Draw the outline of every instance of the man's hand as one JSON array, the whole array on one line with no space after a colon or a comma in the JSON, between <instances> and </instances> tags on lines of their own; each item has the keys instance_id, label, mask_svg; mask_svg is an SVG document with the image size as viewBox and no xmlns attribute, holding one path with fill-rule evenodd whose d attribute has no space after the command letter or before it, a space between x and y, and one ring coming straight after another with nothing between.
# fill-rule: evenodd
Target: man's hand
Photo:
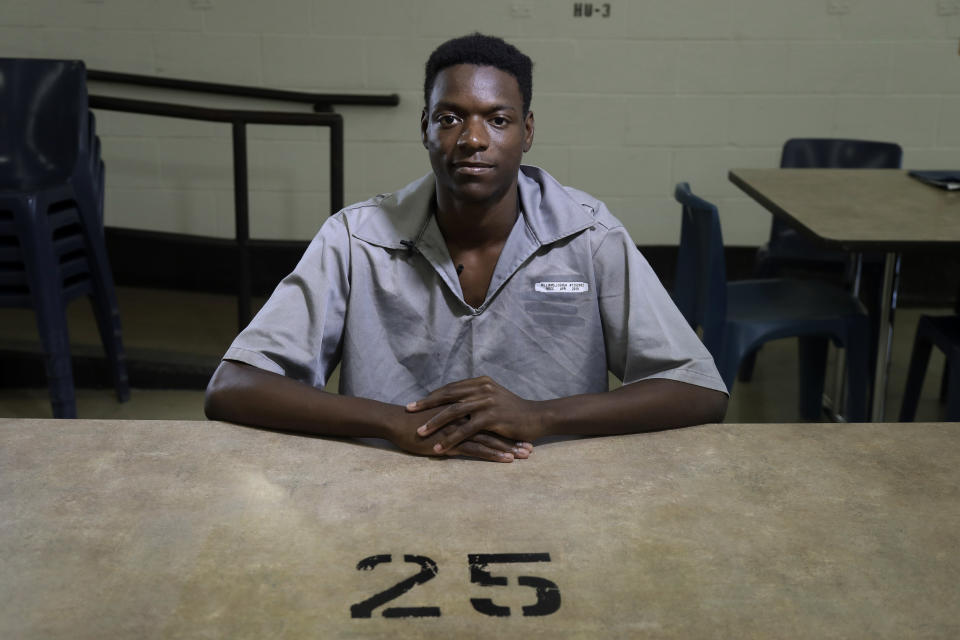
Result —
<instances>
[{"instance_id":1,"label":"man's hand","mask_svg":"<svg viewBox=\"0 0 960 640\"><path fill-rule=\"evenodd\" d=\"M526 459L530 454L533 445L487 432L474 433L451 446L436 448L441 442L441 435L420 435L417 431L417 426L422 424L423 417L409 415L404 424L393 430L390 439L396 446L410 453L435 456L439 455L454 456L461 455L496 462L511 462L516 459ZM456 421L457 425L468 421L461 419Z\"/></svg>"},{"instance_id":2,"label":"man's hand","mask_svg":"<svg viewBox=\"0 0 960 640\"><path fill-rule=\"evenodd\" d=\"M463 447L485 433L518 441L523 449L532 449L532 441L544 434L541 415L536 402L521 398L498 384L491 378L485 376L448 384L432 392L425 398L407 405L407 411L413 413L440 407L444 407L427 419L417 430L418 435L432 443L433 451L438 454L448 454Z\"/></svg>"}]
</instances>

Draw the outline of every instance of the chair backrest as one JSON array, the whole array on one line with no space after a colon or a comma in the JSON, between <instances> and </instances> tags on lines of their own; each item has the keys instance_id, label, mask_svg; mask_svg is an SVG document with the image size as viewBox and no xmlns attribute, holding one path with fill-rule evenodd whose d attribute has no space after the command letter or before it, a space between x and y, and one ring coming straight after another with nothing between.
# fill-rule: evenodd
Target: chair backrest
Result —
<instances>
[{"instance_id":1,"label":"chair backrest","mask_svg":"<svg viewBox=\"0 0 960 640\"><path fill-rule=\"evenodd\" d=\"M807 168L876 169L885 168L894 169L902 167L902 148L895 143L845 139L821 138L794 138L786 141L781 152L781 168ZM781 238L796 235L796 231L786 223L774 217L771 227L769 246L775 249Z\"/></svg>"},{"instance_id":2,"label":"chair backrest","mask_svg":"<svg viewBox=\"0 0 960 640\"><path fill-rule=\"evenodd\" d=\"M702 328L704 342L715 358L720 356L712 351L722 344L722 334L726 319L727 296L725 260L721 227L717 207L693 194L688 183L684 182L676 184L675 198L682 206L681 234L674 290L674 299L682 314L694 329Z\"/></svg>"},{"instance_id":3,"label":"chair backrest","mask_svg":"<svg viewBox=\"0 0 960 640\"><path fill-rule=\"evenodd\" d=\"M17 190L60 182L70 177L77 161L80 149L89 147L88 102L85 65L80 61L0 58L0 167L0 188Z\"/></svg>"},{"instance_id":4,"label":"chair backrest","mask_svg":"<svg viewBox=\"0 0 960 640\"><path fill-rule=\"evenodd\" d=\"M786 141L782 150L780 167L785 168L900 168L902 160L902 148L895 143L842 139L810 138L794 138Z\"/></svg>"}]
</instances>

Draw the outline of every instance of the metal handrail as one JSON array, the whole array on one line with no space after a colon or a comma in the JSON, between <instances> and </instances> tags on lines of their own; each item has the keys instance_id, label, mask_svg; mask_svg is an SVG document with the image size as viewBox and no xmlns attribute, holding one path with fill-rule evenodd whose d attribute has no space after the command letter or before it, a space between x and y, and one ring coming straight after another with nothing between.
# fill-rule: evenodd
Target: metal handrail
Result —
<instances>
[{"instance_id":1,"label":"metal handrail","mask_svg":"<svg viewBox=\"0 0 960 640\"><path fill-rule=\"evenodd\" d=\"M246 124L266 124L320 126L330 128L330 168L331 212L335 212L343 208L344 188L343 155L343 117L335 113L302 113L217 109L135 99L90 95L89 104L91 108L187 119L229 123L232 127L235 213L235 234L239 257L240 275L238 297L238 324L241 331L251 319L251 273L249 249L249 208Z\"/></svg>"},{"instance_id":2,"label":"metal handrail","mask_svg":"<svg viewBox=\"0 0 960 640\"><path fill-rule=\"evenodd\" d=\"M222 95L265 99L312 104L315 112L331 112L334 105L398 106L400 97L396 94L367 95L361 94L334 94L303 92L199 81L87 69L87 79L103 82L148 87L171 89Z\"/></svg>"}]
</instances>

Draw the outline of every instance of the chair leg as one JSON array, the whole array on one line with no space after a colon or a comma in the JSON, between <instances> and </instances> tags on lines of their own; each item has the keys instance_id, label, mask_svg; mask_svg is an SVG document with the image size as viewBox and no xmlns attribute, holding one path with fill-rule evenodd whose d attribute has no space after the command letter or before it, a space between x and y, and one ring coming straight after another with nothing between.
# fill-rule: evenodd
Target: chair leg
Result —
<instances>
[{"instance_id":1,"label":"chair leg","mask_svg":"<svg viewBox=\"0 0 960 640\"><path fill-rule=\"evenodd\" d=\"M846 355L846 368L847 394L846 413L848 422L864 422L868 420L869 413L868 406L869 391L872 378L870 371L871 335L869 329L869 320L864 318L859 322L851 323L847 336L845 347Z\"/></svg>"},{"instance_id":2,"label":"chair leg","mask_svg":"<svg viewBox=\"0 0 960 640\"><path fill-rule=\"evenodd\" d=\"M822 414L823 397L828 347L829 338L822 336L800 336L798 340L799 359L800 411L802 417L807 420L815 421L820 419Z\"/></svg>"},{"instance_id":3,"label":"chair leg","mask_svg":"<svg viewBox=\"0 0 960 640\"><path fill-rule=\"evenodd\" d=\"M738 380L742 382L749 382L752 378L756 362L756 360L760 347L747 354L742 360L739 369Z\"/></svg>"},{"instance_id":4,"label":"chair leg","mask_svg":"<svg viewBox=\"0 0 960 640\"><path fill-rule=\"evenodd\" d=\"M72 371L72 361L69 346L69 338L65 313L65 306L58 290L54 290L53 295L36 296L34 300L37 324L44 352L45 366L54 418L77 418L74 385Z\"/></svg>"},{"instance_id":5,"label":"chair leg","mask_svg":"<svg viewBox=\"0 0 960 640\"><path fill-rule=\"evenodd\" d=\"M92 282L93 290L91 301L103 346L111 367L111 371L118 400L123 403L130 398L130 389L127 371L125 351L123 345L119 310L113 280L106 253L104 240L100 228L91 224L91 217L95 212L81 210L81 218Z\"/></svg>"},{"instance_id":6,"label":"chair leg","mask_svg":"<svg viewBox=\"0 0 960 640\"><path fill-rule=\"evenodd\" d=\"M922 388L932 349L932 344L925 329L926 319L922 316L916 331L902 404L899 418L900 422L909 422L914 420Z\"/></svg>"},{"instance_id":7,"label":"chair leg","mask_svg":"<svg viewBox=\"0 0 960 640\"><path fill-rule=\"evenodd\" d=\"M945 401L948 396L948 387L950 371L950 362L945 362L941 379L939 398L941 402Z\"/></svg>"},{"instance_id":8,"label":"chair leg","mask_svg":"<svg viewBox=\"0 0 960 640\"><path fill-rule=\"evenodd\" d=\"M38 210L45 212L34 197L26 205L25 209L18 212L26 220L33 220L33 223L18 225L21 230L19 234L26 275L29 283L39 333L44 353L45 365L54 418L76 418L76 407L69 339L59 266L55 254L46 221L36 214Z\"/></svg>"},{"instance_id":9,"label":"chair leg","mask_svg":"<svg viewBox=\"0 0 960 640\"><path fill-rule=\"evenodd\" d=\"M734 341L729 335L724 338L724 345L720 350L721 356L715 359L717 367L723 381L727 388L728 392L732 394L733 387L736 379L737 373L741 360L741 355L738 351L732 344Z\"/></svg>"},{"instance_id":10,"label":"chair leg","mask_svg":"<svg viewBox=\"0 0 960 640\"><path fill-rule=\"evenodd\" d=\"M111 371L118 401L123 402L129 400L130 390L125 351L122 343L122 339L118 308L116 304L111 304L104 292L98 291L90 297L103 347L111 366Z\"/></svg>"},{"instance_id":11,"label":"chair leg","mask_svg":"<svg viewBox=\"0 0 960 640\"><path fill-rule=\"evenodd\" d=\"M954 366L949 366L949 378L946 419L947 421L956 422L960 422L960 367L955 359Z\"/></svg>"}]
</instances>

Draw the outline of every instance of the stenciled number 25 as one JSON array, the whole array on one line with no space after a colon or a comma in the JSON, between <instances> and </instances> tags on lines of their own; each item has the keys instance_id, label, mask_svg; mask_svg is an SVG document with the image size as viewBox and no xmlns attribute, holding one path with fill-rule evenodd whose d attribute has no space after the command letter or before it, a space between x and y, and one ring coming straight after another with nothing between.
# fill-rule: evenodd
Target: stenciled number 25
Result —
<instances>
[{"instance_id":1,"label":"stenciled number 25","mask_svg":"<svg viewBox=\"0 0 960 640\"><path fill-rule=\"evenodd\" d=\"M437 575L438 567L435 561L425 556L406 554L403 562L419 565L421 571L362 601L350 606L351 618L370 618L374 610L412 589L415 585L427 582ZM549 553L512 553L508 554L468 554L468 562L470 569L470 582L485 586L505 586L508 582L507 576L494 576L488 569L489 564L550 562ZM531 587L536 591L537 603L521 607L523 616L543 616L555 613L561 606L561 596L558 586L550 580L534 576L517 576L518 585ZM388 618L425 617L439 617L441 613L439 607L433 606L391 607L383 609L382 616ZM489 598L471 598L470 602L475 610L485 615L503 617L512 615L509 607L497 605ZM357 570L370 571L380 564L393 562L390 553L366 557L357 563Z\"/></svg>"}]
</instances>

